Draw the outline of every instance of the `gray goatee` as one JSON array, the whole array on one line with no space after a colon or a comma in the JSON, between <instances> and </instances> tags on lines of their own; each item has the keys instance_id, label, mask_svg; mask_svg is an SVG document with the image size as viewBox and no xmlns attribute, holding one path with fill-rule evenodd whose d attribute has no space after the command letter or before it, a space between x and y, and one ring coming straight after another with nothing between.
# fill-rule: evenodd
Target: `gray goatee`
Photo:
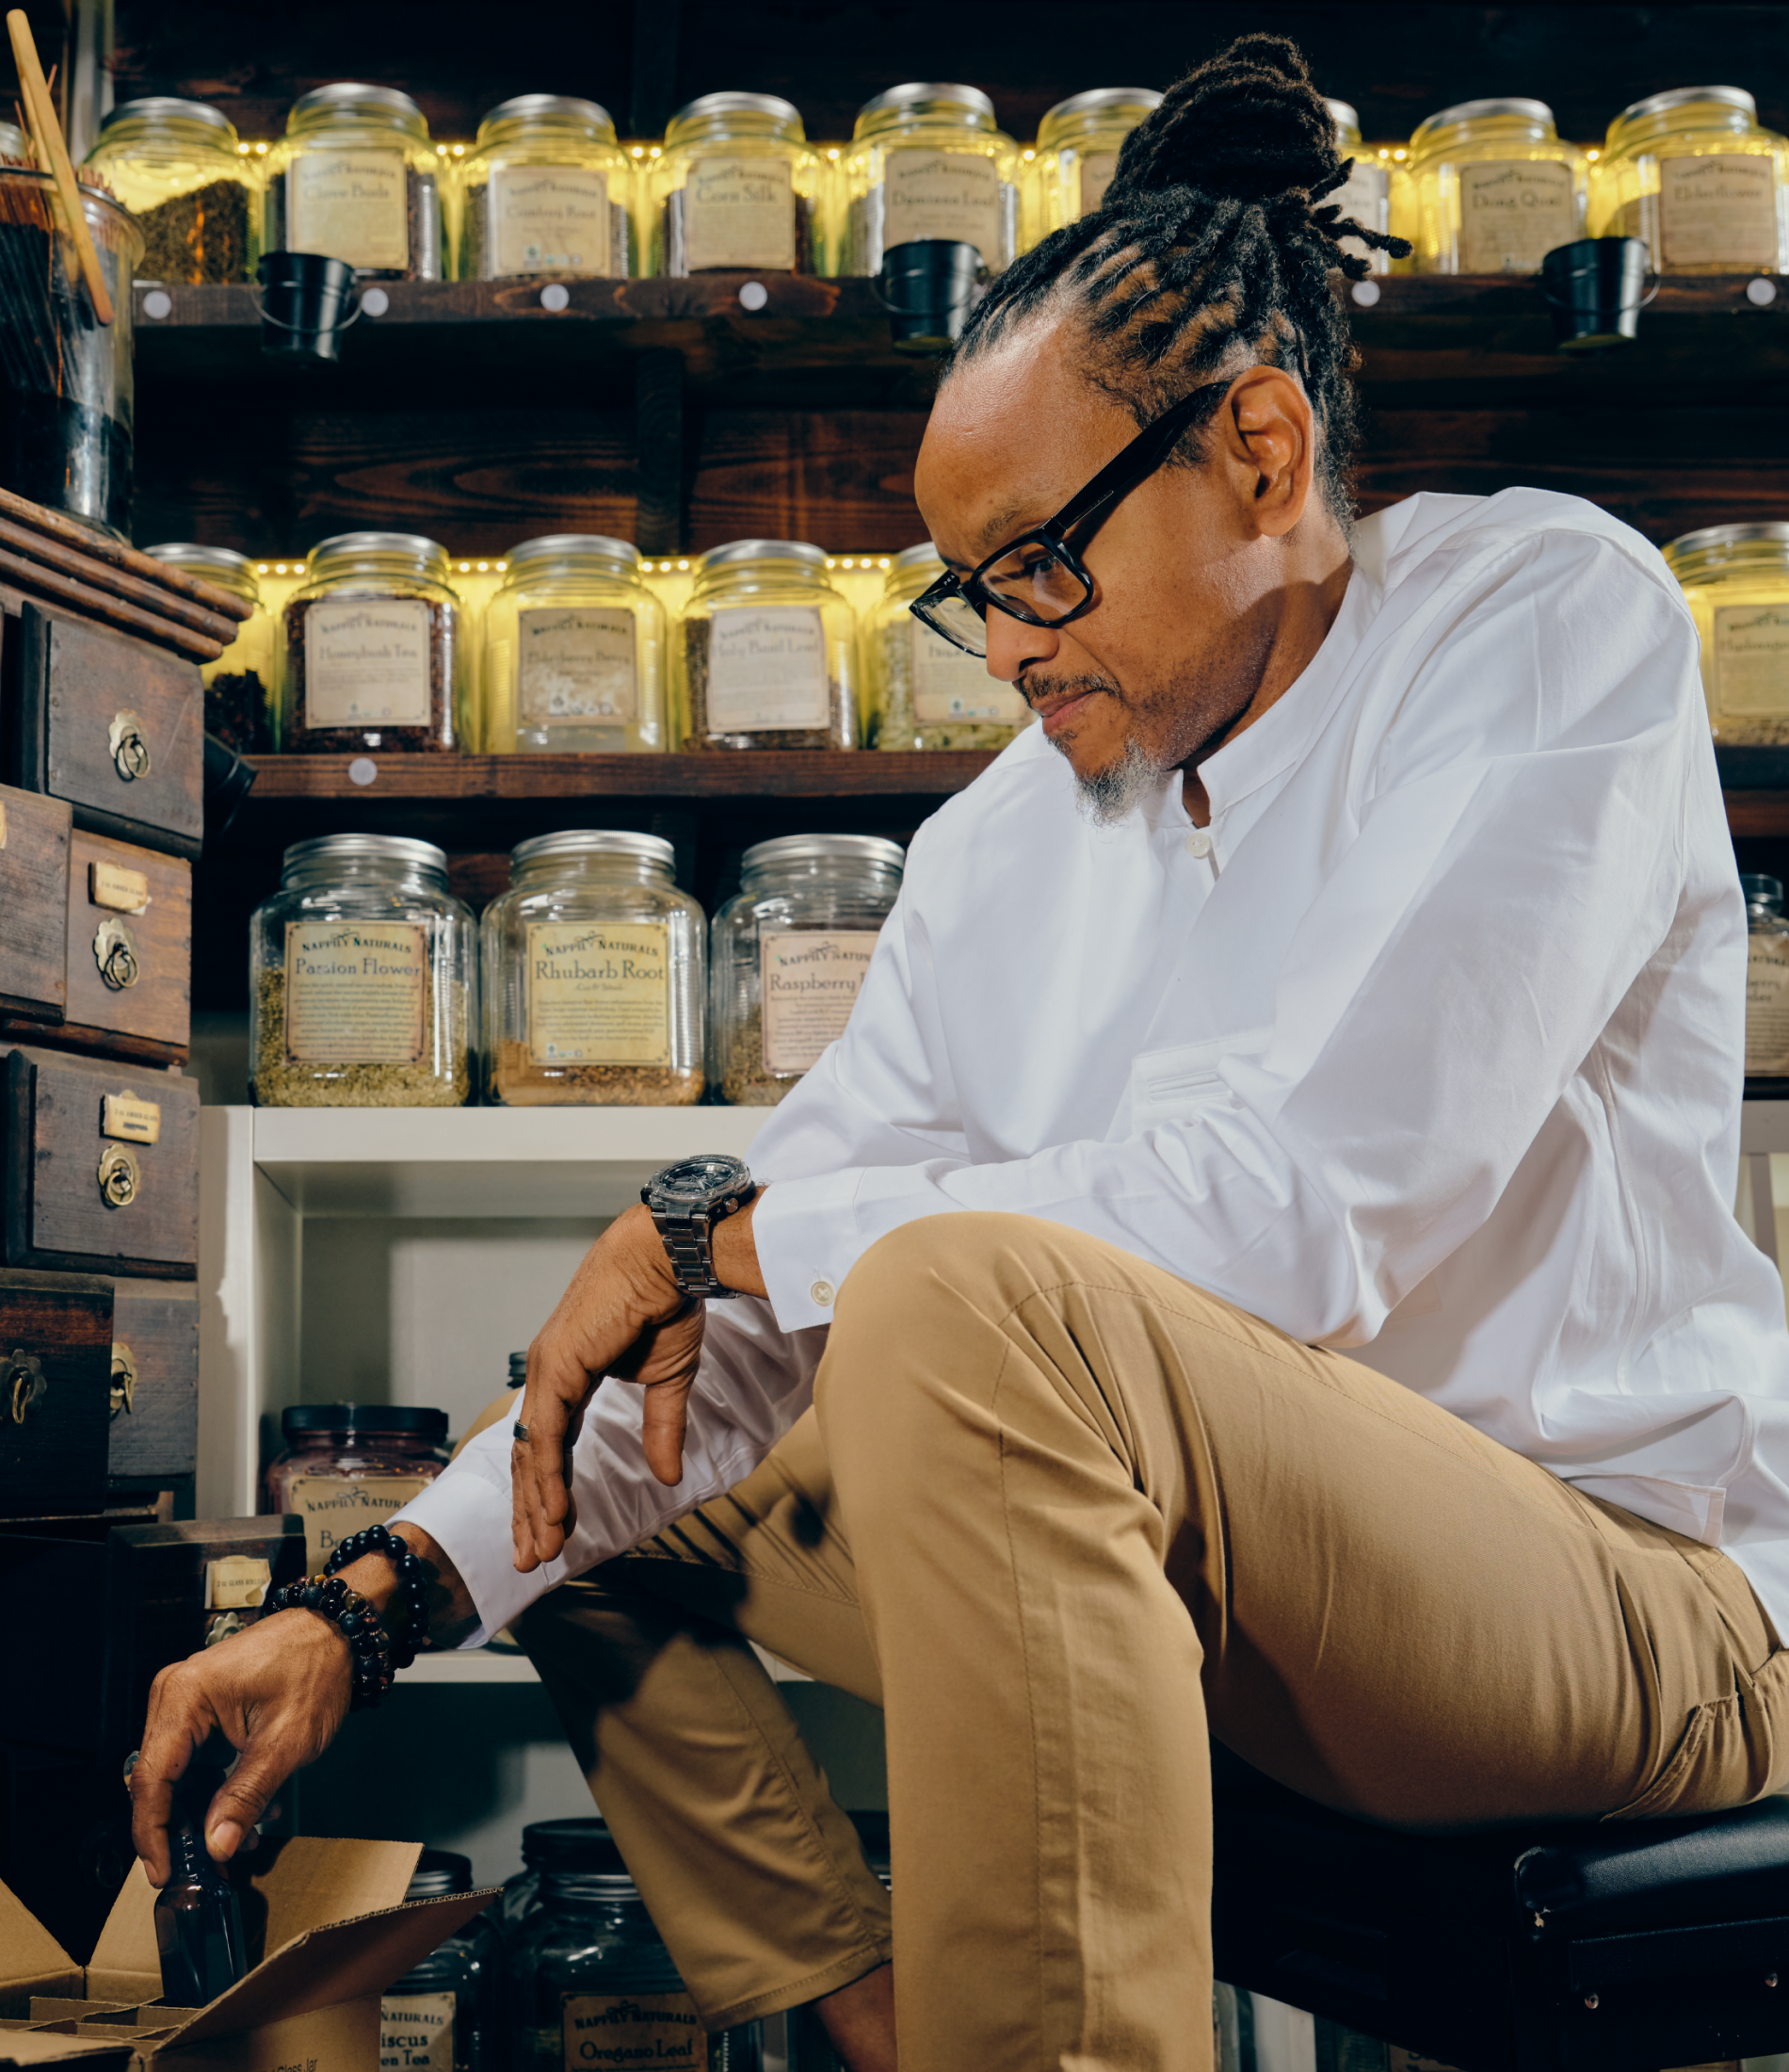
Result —
<instances>
[{"instance_id":1,"label":"gray goatee","mask_svg":"<svg viewBox=\"0 0 1789 2072\"><path fill-rule=\"evenodd\" d=\"M1077 802L1084 815L1097 826L1109 827L1119 824L1132 813L1142 799L1164 783L1174 765L1160 763L1131 737L1118 759L1088 779L1077 776Z\"/></svg>"}]
</instances>

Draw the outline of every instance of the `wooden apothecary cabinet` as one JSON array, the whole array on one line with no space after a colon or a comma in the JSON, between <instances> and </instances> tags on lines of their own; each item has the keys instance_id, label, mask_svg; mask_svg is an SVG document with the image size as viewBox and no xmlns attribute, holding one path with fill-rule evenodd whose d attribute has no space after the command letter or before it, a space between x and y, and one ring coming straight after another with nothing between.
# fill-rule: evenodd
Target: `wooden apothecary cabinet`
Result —
<instances>
[{"instance_id":1,"label":"wooden apothecary cabinet","mask_svg":"<svg viewBox=\"0 0 1789 2072\"><path fill-rule=\"evenodd\" d=\"M0 1015L56 1025L66 1019L66 940L72 808L65 802L0 785Z\"/></svg>"},{"instance_id":2,"label":"wooden apothecary cabinet","mask_svg":"<svg viewBox=\"0 0 1789 2072\"><path fill-rule=\"evenodd\" d=\"M105 1279L0 1269L0 1517L96 1507L104 1501L106 1476L113 1326L113 1286Z\"/></svg>"}]
</instances>

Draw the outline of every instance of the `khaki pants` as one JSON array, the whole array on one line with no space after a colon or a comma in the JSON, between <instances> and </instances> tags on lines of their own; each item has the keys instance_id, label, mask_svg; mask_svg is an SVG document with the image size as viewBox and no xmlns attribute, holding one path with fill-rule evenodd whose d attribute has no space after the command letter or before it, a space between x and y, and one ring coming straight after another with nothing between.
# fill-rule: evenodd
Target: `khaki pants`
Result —
<instances>
[{"instance_id":1,"label":"khaki pants","mask_svg":"<svg viewBox=\"0 0 1789 2072\"><path fill-rule=\"evenodd\" d=\"M1640 1817L1741 1805L1789 1782L1784 1687L1788 1659L1740 1572L1725 1557L1588 1497L1368 1368L1310 1348L1107 1245L1032 1219L965 1213L921 1222L879 1241L844 1287L811 1413L748 1481L666 1533L540 1601L521 1626L599 1802L704 2017L717 2027L814 1998L870 1969L892 1951L885 1897L747 1639L885 1709L894 1882L897 2026L904 2072L1203 2072L1211 2049L1209 1732L1275 1778L1334 1807L1384 1823L1436 1830L1532 1817Z\"/></svg>"}]
</instances>

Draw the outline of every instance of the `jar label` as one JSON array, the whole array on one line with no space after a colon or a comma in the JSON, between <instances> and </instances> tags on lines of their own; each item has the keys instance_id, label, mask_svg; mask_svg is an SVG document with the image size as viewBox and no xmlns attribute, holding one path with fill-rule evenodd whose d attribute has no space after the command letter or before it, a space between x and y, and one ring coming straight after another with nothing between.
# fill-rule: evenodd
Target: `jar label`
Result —
<instances>
[{"instance_id":1,"label":"jar label","mask_svg":"<svg viewBox=\"0 0 1789 2072\"><path fill-rule=\"evenodd\" d=\"M566 270L598 277L609 274L612 239L606 171L573 167L516 166L496 168L490 172L486 200L490 231L488 243L498 277Z\"/></svg>"},{"instance_id":2,"label":"jar label","mask_svg":"<svg viewBox=\"0 0 1789 2072\"><path fill-rule=\"evenodd\" d=\"M1732 715L1789 715L1789 606L1717 606L1713 614L1714 670L1717 718Z\"/></svg>"},{"instance_id":3,"label":"jar label","mask_svg":"<svg viewBox=\"0 0 1789 2072\"><path fill-rule=\"evenodd\" d=\"M823 618L818 607L736 607L718 608L712 614L707 682L707 725L710 732L732 733L825 728L830 723L830 702Z\"/></svg>"},{"instance_id":4,"label":"jar label","mask_svg":"<svg viewBox=\"0 0 1789 2072\"><path fill-rule=\"evenodd\" d=\"M705 2068L709 2063L708 2038L690 1997L681 1993L565 1995L562 1999L563 2072L590 2072L601 2067L686 2066Z\"/></svg>"},{"instance_id":5,"label":"jar label","mask_svg":"<svg viewBox=\"0 0 1789 2072\"><path fill-rule=\"evenodd\" d=\"M1344 217L1382 234L1389 226L1390 174L1385 167L1357 156L1344 187L1325 200L1339 204ZM1375 266L1382 267L1386 263L1382 255L1355 236L1341 239L1342 249L1354 255L1365 257Z\"/></svg>"},{"instance_id":6,"label":"jar label","mask_svg":"<svg viewBox=\"0 0 1789 2072\"><path fill-rule=\"evenodd\" d=\"M1118 152L1085 153L1079 159L1079 216L1085 217L1100 208L1116 171Z\"/></svg>"},{"instance_id":7,"label":"jar label","mask_svg":"<svg viewBox=\"0 0 1789 2072\"><path fill-rule=\"evenodd\" d=\"M635 616L630 608L617 607L525 608L519 613L519 712L524 721L548 728L597 720L633 721L637 716L637 643Z\"/></svg>"},{"instance_id":8,"label":"jar label","mask_svg":"<svg viewBox=\"0 0 1789 2072\"><path fill-rule=\"evenodd\" d=\"M912 678L912 709L917 723L934 723L975 721L1021 726L1030 716L1027 702L1012 686L989 675L984 658L971 655L914 620L910 628Z\"/></svg>"},{"instance_id":9,"label":"jar label","mask_svg":"<svg viewBox=\"0 0 1789 2072\"><path fill-rule=\"evenodd\" d=\"M664 923L580 922L530 922L526 928L527 1044L530 1060L537 1064L669 1065L672 1062L669 1022L669 927Z\"/></svg>"},{"instance_id":10,"label":"jar label","mask_svg":"<svg viewBox=\"0 0 1789 2072\"><path fill-rule=\"evenodd\" d=\"M424 1053L424 1000L430 931L423 925L404 923L290 922L286 926L285 957L284 1047L287 1060L294 1062L372 1064L417 1062Z\"/></svg>"},{"instance_id":11,"label":"jar label","mask_svg":"<svg viewBox=\"0 0 1789 2072\"><path fill-rule=\"evenodd\" d=\"M700 158L692 163L682 196L685 263L690 273L715 268L762 267L767 270L793 270L796 260L796 214L792 165L782 157Z\"/></svg>"},{"instance_id":12,"label":"jar label","mask_svg":"<svg viewBox=\"0 0 1789 2072\"><path fill-rule=\"evenodd\" d=\"M428 1486L429 1477L391 1475L349 1476L298 1473L290 1477L285 1510L305 1519L307 1573L317 1573L338 1543L369 1524L387 1522Z\"/></svg>"},{"instance_id":13,"label":"jar label","mask_svg":"<svg viewBox=\"0 0 1789 2072\"><path fill-rule=\"evenodd\" d=\"M454 2072L454 2032L456 1995L445 1993L384 1996L381 2002L379 2072Z\"/></svg>"},{"instance_id":14,"label":"jar label","mask_svg":"<svg viewBox=\"0 0 1789 2072\"><path fill-rule=\"evenodd\" d=\"M1462 164L1458 168L1460 217L1459 266L1466 273L1537 272L1546 252L1571 240L1576 232L1573 181L1570 167L1554 160L1517 160Z\"/></svg>"},{"instance_id":15,"label":"jar label","mask_svg":"<svg viewBox=\"0 0 1789 2072\"><path fill-rule=\"evenodd\" d=\"M402 272L410 264L406 160L401 151L357 150L300 152L293 157L287 170L287 237L289 250L334 256L360 269Z\"/></svg>"},{"instance_id":16,"label":"jar label","mask_svg":"<svg viewBox=\"0 0 1789 2072\"><path fill-rule=\"evenodd\" d=\"M1662 160L1660 167L1659 214L1661 260L1666 266L1724 265L1776 268L1779 257L1778 195L1774 154L1712 154Z\"/></svg>"},{"instance_id":17,"label":"jar label","mask_svg":"<svg viewBox=\"0 0 1789 2072\"><path fill-rule=\"evenodd\" d=\"M304 612L304 726L309 729L371 725L424 725L430 718L430 607L422 599L322 598L309 604Z\"/></svg>"},{"instance_id":18,"label":"jar label","mask_svg":"<svg viewBox=\"0 0 1789 2072\"><path fill-rule=\"evenodd\" d=\"M812 1068L827 1046L842 1035L878 939L876 931L786 931L764 932L759 943L764 1063L772 1074L804 1073Z\"/></svg>"},{"instance_id":19,"label":"jar label","mask_svg":"<svg viewBox=\"0 0 1789 2072\"><path fill-rule=\"evenodd\" d=\"M1749 938L1745 1037L1745 1070L1749 1075L1777 1076L1789 1075L1789 935L1752 932Z\"/></svg>"},{"instance_id":20,"label":"jar label","mask_svg":"<svg viewBox=\"0 0 1789 2072\"><path fill-rule=\"evenodd\" d=\"M994 160L984 155L910 148L888 150L884 161L885 211L883 250L915 240L962 241L975 245L986 265L998 265L1000 247L1000 179Z\"/></svg>"}]
</instances>

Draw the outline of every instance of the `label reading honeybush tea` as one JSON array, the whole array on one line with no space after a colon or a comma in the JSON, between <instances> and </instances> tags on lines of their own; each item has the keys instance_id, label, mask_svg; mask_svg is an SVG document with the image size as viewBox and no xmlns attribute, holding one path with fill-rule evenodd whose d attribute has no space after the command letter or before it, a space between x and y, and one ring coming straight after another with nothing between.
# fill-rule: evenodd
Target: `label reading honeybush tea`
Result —
<instances>
[{"instance_id":1,"label":"label reading honeybush tea","mask_svg":"<svg viewBox=\"0 0 1789 2072\"><path fill-rule=\"evenodd\" d=\"M455 1994L451 1992L421 1995L385 1995L381 2000L379 2072L454 2072L454 2045Z\"/></svg>"},{"instance_id":2,"label":"label reading honeybush tea","mask_svg":"<svg viewBox=\"0 0 1789 2072\"><path fill-rule=\"evenodd\" d=\"M685 262L691 273L713 268L762 267L767 270L792 270L796 261L796 228L792 166L782 158L740 156L699 159L692 163L682 197Z\"/></svg>"},{"instance_id":3,"label":"label reading honeybush tea","mask_svg":"<svg viewBox=\"0 0 1789 2072\"><path fill-rule=\"evenodd\" d=\"M760 946L763 1041L766 1068L773 1074L803 1073L812 1068L827 1046L843 1033L878 941L877 931L782 931L764 934Z\"/></svg>"},{"instance_id":4,"label":"label reading honeybush tea","mask_svg":"<svg viewBox=\"0 0 1789 2072\"><path fill-rule=\"evenodd\" d=\"M586 168L518 166L492 170L486 193L494 271L499 277L564 270L606 277L610 269L612 236L606 171Z\"/></svg>"},{"instance_id":5,"label":"label reading honeybush tea","mask_svg":"<svg viewBox=\"0 0 1789 2072\"><path fill-rule=\"evenodd\" d=\"M548 727L604 720L631 723L637 716L637 643L634 613L625 607L580 607L523 609L518 615L519 717L529 724Z\"/></svg>"},{"instance_id":6,"label":"label reading honeybush tea","mask_svg":"<svg viewBox=\"0 0 1789 2072\"><path fill-rule=\"evenodd\" d=\"M353 150L301 152L293 158L287 170L287 245L291 251L330 255L364 270L401 271L409 267L407 167L400 152Z\"/></svg>"},{"instance_id":7,"label":"label reading honeybush tea","mask_svg":"<svg viewBox=\"0 0 1789 2072\"><path fill-rule=\"evenodd\" d=\"M531 922L526 929L527 1033L529 1057L535 1064L666 1065L671 1063L668 925L664 923Z\"/></svg>"},{"instance_id":8,"label":"label reading honeybush tea","mask_svg":"<svg viewBox=\"0 0 1789 2072\"><path fill-rule=\"evenodd\" d=\"M1460 218L1459 267L1465 273L1537 272L1547 251L1571 241L1576 234L1572 174L1567 165L1543 159L1461 164L1458 169Z\"/></svg>"},{"instance_id":9,"label":"label reading honeybush tea","mask_svg":"<svg viewBox=\"0 0 1789 2072\"><path fill-rule=\"evenodd\" d=\"M422 1056L424 1044L424 997L429 931L422 925L399 923L291 922L286 929L284 1050L289 1060L310 1063L412 1063Z\"/></svg>"},{"instance_id":10,"label":"label reading honeybush tea","mask_svg":"<svg viewBox=\"0 0 1789 2072\"><path fill-rule=\"evenodd\" d=\"M293 1476L288 1486L288 1510L305 1520L307 1573L317 1573L338 1543L371 1524L386 1522L428 1486L427 1478L409 1476L346 1477L318 1474Z\"/></svg>"},{"instance_id":11,"label":"label reading honeybush tea","mask_svg":"<svg viewBox=\"0 0 1789 2072\"><path fill-rule=\"evenodd\" d=\"M713 614L707 686L708 730L719 733L825 728L830 722L830 707L823 617L818 607L723 607Z\"/></svg>"},{"instance_id":12,"label":"label reading honeybush tea","mask_svg":"<svg viewBox=\"0 0 1789 2072\"><path fill-rule=\"evenodd\" d=\"M600 2072L600 2068L707 2067L709 2059L707 2036L689 1997L680 1993L630 1995L565 1995L562 2001L563 2072Z\"/></svg>"},{"instance_id":13,"label":"label reading honeybush tea","mask_svg":"<svg viewBox=\"0 0 1789 2072\"><path fill-rule=\"evenodd\" d=\"M1078 166L1079 190L1078 216L1087 216L1099 208L1115 174L1118 156L1117 152L1093 152L1081 155Z\"/></svg>"},{"instance_id":14,"label":"label reading honeybush tea","mask_svg":"<svg viewBox=\"0 0 1789 2072\"><path fill-rule=\"evenodd\" d=\"M1789 715L1789 606L1722 606L1714 611L1714 653L1717 718L1729 716Z\"/></svg>"},{"instance_id":15,"label":"label reading honeybush tea","mask_svg":"<svg viewBox=\"0 0 1789 2072\"><path fill-rule=\"evenodd\" d=\"M914 240L959 241L974 245L987 265L999 265L1000 179L994 161L984 155L909 148L887 151L884 161L885 217L883 234L884 250Z\"/></svg>"},{"instance_id":16,"label":"label reading honeybush tea","mask_svg":"<svg viewBox=\"0 0 1789 2072\"><path fill-rule=\"evenodd\" d=\"M913 715L917 723L975 722L1021 725L1030 716L1026 702L1017 690L989 674L984 658L971 655L915 621L911 627Z\"/></svg>"},{"instance_id":17,"label":"label reading honeybush tea","mask_svg":"<svg viewBox=\"0 0 1789 2072\"><path fill-rule=\"evenodd\" d=\"M1779 256L1778 202L1775 160L1772 154L1715 154L1662 160L1658 202L1661 256L1666 266L1720 265L1776 268Z\"/></svg>"},{"instance_id":18,"label":"label reading honeybush tea","mask_svg":"<svg viewBox=\"0 0 1789 2072\"><path fill-rule=\"evenodd\" d=\"M395 726L427 724L431 714L429 606L421 599L363 599L317 600L306 607L303 624L305 708L303 724L310 729L382 724Z\"/></svg>"}]
</instances>

